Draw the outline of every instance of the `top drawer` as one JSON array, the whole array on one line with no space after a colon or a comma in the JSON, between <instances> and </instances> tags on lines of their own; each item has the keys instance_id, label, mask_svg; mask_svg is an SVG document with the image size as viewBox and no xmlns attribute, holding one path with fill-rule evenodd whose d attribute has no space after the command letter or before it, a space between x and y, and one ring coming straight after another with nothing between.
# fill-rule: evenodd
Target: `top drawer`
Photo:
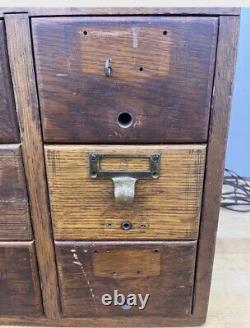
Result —
<instances>
[{"instance_id":1,"label":"top drawer","mask_svg":"<svg viewBox=\"0 0 250 328\"><path fill-rule=\"evenodd\" d=\"M218 19L211 17L82 17L75 18L68 17L64 18L32 18L32 28L44 137L47 142L127 143L186 142L204 142L207 138L210 104L214 66Z\"/></svg>"},{"instance_id":2,"label":"top drawer","mask_svg":"<svg viewBox=\"0 0 250 328\"><path fill-rule=\"evenodd\" d=\"M15 107L12 87L8 61L7 54L5 34L3 21L0 20L0 143L14 143L18 142L19 138L18 127Z\"/></svg>"}]
</instances>

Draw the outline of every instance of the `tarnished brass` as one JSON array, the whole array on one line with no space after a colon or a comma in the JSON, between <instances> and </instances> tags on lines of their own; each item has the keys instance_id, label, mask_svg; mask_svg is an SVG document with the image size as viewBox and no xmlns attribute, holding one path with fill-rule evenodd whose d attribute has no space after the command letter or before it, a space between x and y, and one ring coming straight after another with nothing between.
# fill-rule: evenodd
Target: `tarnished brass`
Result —
<instances>
[{"instance_id":1,"label":"tarnished brass","mask_svg":"<svg viewBox=\"0 0 250 328\"><path fill-rule=\"evenodd\" d=\"M128 204L134 202L135 192L135 187L137 180L142 179L158 179L160 172L160 154L143 155L139 155L99 154L89 154L89 161L90 177L93 179L112 179L114 186L114 197L116 202L120 204ZM100 165L100 160L105 157L106 158L120 157L133 158L148 158L149 162L149 170L147 171L126 172L112 171L105 171L101 170Z\"/></svg>"}]
</instances>

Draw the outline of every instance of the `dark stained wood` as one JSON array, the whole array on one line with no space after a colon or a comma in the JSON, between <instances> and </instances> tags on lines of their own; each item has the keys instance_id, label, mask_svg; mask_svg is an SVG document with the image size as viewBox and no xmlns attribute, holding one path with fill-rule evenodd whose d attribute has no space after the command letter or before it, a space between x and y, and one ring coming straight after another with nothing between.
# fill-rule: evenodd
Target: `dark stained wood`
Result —
<instances>
[{"instance_id":1,"label":"dark stained wood","mask_svg":"<svg viewBox=\"0 0 250 328\"><path fill-rule=\"evenodd\" d=\"M221 191L224 173L224 163L229 122L229 117L231 102L233 91L233 81L237 50L237 45L239 22L239 17L221 17L220 21L216 71L214 85L214 96L212 106L212 112L209 136L207 159L207 164L204 189L203 204L199 240L197 263L197 268L193 311L194 315L204 321L206 317L209 295L214 254L217 226L219 214L221 195Z\"/></svg>"},{"instance_id":2,"label":"dark stained wood","mask_svg":"<svg viewBox=\"0 0 250 328\"><path fill-rule=\"evenodd\" d=\"M57 280L57 276L54 251L52 238L51 225L48 206L46 181L44 161L42 141L35 81L30 35L29 19L26 14L19 14L17 15L6 15L5 20L8 44L8 50L16 103L21 131L21 137L25 171L28 185L34 233L36 241L37 258L39 266L43 295L45 313L50 318L54 318L58 317L59 310Z\"/></svg>"},{"instance_id":3,"label":"dark stained wood","mask_svg":"<svg viewBox=\"0 0 250 328\"><path fill-rule=\"evenodd\" d=\"M34 251L33 242L0 242L0 316L30 316L34 317L41 316L43 312L41 300L39 279L36 264L36 259Z\"/></svg>"},{"instance_id":4,"label":"dark stained wood","mask_svg":"<svg viewBox=\"0 0 250 328\"><path fill-rule=\"evenodd\" d=\"M12 88L7 55L6 45L6 41L3 21L0 21L0 143L14 143L19 141L19 135L15 107Z\"/></svg>"},{"instance_id":5,"label":"dark stained wood","mask_svg":"<svg viewBox=\"0 0 250 328\"><path fill-rule=\"evenodd\" d=\"M184 242L180 243L174 242L121 243L111 242L57 242L56 247L57 259L58 263L63 314L66 316L76 317L101 316L142 316L146 321L146 317L151 315L171 317L184 317L190 315L191 310L193 287L193 276L195 264L195 258L196 242ZM118 290L121 294L127 295L132 293L145 295L148 292L150 295L147 305L143 311L138 309L138 306L132 307L129 311L114 305L104 306L101 301L102 295L107 293L113 295L114 290ZM95 274L95 256L98 254L103 255L102 266L106 267L113 258L114 263L112 265L116 267L115 272L111 266L109 276L101 277ZM142 261L146 253L152 252L151 261L155 261L154 265L159 266L158 271L153 274L149 272L150 268L143 267L138 263L136 263L134 256ZM119 266L122 261L127 264L127 277L124 277L124 270ZM155 254L160 257L159 261L156 261ZM147 276L143 275L148 271ZM105 258L108 263L104 263ZM107 259L107 253L110 255Z\"/></svg>"},{"instance_id":6,"label":"dark stained wood","mask_svg":"<svg viewBox=\"0 0 250 328\"><path fill-rule=\"evenodd\" d=\"M0 145L0 240L28 240L32 239L32 232L26 188L23 167L20 145Z\"/></svg>"},{"instance_id":7,"label":"dark stained wood","mask_svg":"<svg viewBox=\"0 0 250 328\"><path fill-rule=\"evenodd\" d=\"M206 142L207 136L217 34L217 18L183 17L109 17L74 18L32 18L32 28L44 137L46 142L127 143L185 142ZM129 112L133 118L131 126L127 128L119 127L118 117L121 112ZM104 73L104 65L108 58L112 59L112 77L106 77Z\"/></svg>"},{"instance_id":8,"label":"dark stained wood","mask_svg":"<svg viewBox=\"0 0 250 328\"><path fill-rule=\"evenodd\" d=\"M128 240L134 239L149 240L179 240L183 239L192 240L197 238L198 234L206 149L206 145L122 145L95 145L50 145L45 147L47 173L50 196L50 204L54 235L55 239L64 240L115 240L119 239ZM135 198L132 204L116 204L114 200L114 188L112 180L94 180L89 177L89 153L107 154L112 155L107 160L101 163L102 170L113 170L110 168L118 168L125 176L127 171L149 171L149 164L147 160L147 167L143 170L140 161L130 161L122 155L144 155L149 156L154 153L161 153L159 178L151 180L140 180L136 183L135 192ZM121 226L126 219L132 223L132 230L123 230Z\"/></svg>"},{"instance_id":9,"label":"dark stained wood","mask_svg":"<svg viewBox=\"0 0 250 328\"><path fill-rule=\"evenodd\" d=\"M104 7L100 8L94 7L47 7L35 7L4 7L0 8L0 17L6 13L11 13L26 12L30 16L64 16L71 15L69 16L90 15L169 15L171 14L178 15L240 15L240 8L232 7L175 7L119 7L115 8L109 7Z\"/></svg>"}]
</instances>

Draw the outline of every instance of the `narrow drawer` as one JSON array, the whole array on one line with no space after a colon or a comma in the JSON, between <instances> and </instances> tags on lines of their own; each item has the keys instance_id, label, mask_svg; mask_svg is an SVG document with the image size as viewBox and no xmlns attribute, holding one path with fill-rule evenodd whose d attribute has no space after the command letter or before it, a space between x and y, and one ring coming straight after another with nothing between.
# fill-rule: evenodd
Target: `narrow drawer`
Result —
<instances>
[{"instance_id":1,"label":"narrow drawer","mask_svg":"<svg viewBox=\"0 0 250 328\"><path fill-rule=\"evenodd\" d=\"M0 20L0 143L13 143L18 142L19 138L18 127L16 113L15 105L13 96L13 92L11 80L7 55L6 43L4 27L4 24L2 20Z\"/></svg>"},{"instance_id":2,"label":"narrow drawer","mask_svg":"<svg viewBox=\"0 0 250 328\"><path fill-rule=\"evenodd\" d=\"M44 139L48 142L79 143L142 143L183 142L205 142L207 137L217 35L218 19L213 17L61 17L59 18L32 18L32 29Z\"/></svg>"},{"instance_id":3,"label":"narrow drawer","mask_svg":"<svg viewBox=\"0 0 250 328\"><path fill-rule=\"evenodd\" d=\"M43 313L40 293L39 280L36 263L36 259L34 249L34 242L0 242L0 316L39 316Z\"/></svg>"},{"instance_id":4,"label":"narrow drawer","mask_svg":"<svg viewBox=\"0 0 250 328\"><path fill-rule=\"evenodd\" d=\"M198 232L206 147L205 145L134 146L92 146L84 145L74 146L53 145L45 147L46 161L53 228L55 239L62 240L139 239L196 239ZM92 162L92 156L98 160ZM136 183L133 179L138 179Z\"/></svg>"},{"instance_id":5,"label":"narrow drawer","mask_svg":"<svg viewBox=\"0 0 250 328\"><path fill-rule=\"evenodd\" d=\"M56 250L59 275L63 315L71 317L100 316L116 316L141 315L145 316L156 315L171 317L184 317L191 314L194 277L196 242L149 242L145 243L135 242L126 242L122 243L114 242L56 242ZM103 296L108 293L112 298L112 302L106 303L108 296ZM114 304L117 294L122 294L118 300L120 304ZM139 301L139 294L141 295L145 305Z\"/></svg>"},{"instance_id":6,"label":"narrow drawer","mask_svg":"<svg viewBox=\"0 0 250 328\"><path fill-rule=\"evenodd\" d=\"M0 240L28 240L32 239L32 231L30 219L29 208L22 160L21 149L20 145L0 145Z\"/></svg>"}]
</instances>

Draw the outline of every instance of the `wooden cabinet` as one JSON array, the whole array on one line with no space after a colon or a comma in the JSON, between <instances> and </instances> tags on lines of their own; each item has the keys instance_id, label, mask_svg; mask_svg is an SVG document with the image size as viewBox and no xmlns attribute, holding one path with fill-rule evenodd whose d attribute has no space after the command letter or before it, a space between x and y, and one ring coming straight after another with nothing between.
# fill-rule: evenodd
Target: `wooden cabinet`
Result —
<instances>
[{"instance_id":1,"label":"wooden cabinet","mask_svg":"<svg viewBox=\"0 0 250 328\"><path fill-rule=\"evenodd\" d=\"M32 28L39 95L45 141L51 142L124 143L203 142L207 140L207 136L218 26L218 19L214 17L162 17L158 16L140 17L96 17L36 18L32 19ZM105 65L110 66L110 77L105 71Z\"/></svg>"},{"instance_id":2,"label":"wooden cabinet","mask_svg":"<svg viewBox=\"0 0 250 328\"><path fill-rule=\"evenodd\" d=\"M60 326L165 327L201 325L206 319L221 191L226 140L237 44L239 10L235 8L48 8L5 9L0 8L0 97L0 112L3 117L0 124L0 324L10 324ZM148 297L143 309L139 308L139 295ZM115 305L114 300L118 293L123 302ZM112 301L109 305L104 304L104 297Z\"/></svg>"}]
</instances>

